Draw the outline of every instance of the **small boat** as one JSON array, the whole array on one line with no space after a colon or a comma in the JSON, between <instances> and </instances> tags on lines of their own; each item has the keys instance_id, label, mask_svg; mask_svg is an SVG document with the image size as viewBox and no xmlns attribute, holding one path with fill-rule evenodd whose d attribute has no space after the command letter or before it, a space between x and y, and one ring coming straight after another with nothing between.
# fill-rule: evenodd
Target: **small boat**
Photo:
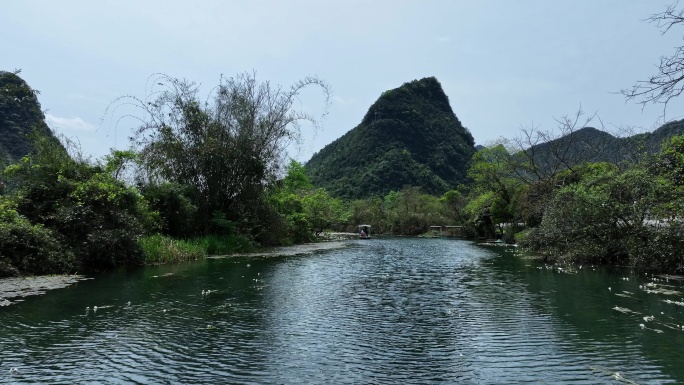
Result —
<instances>
[{"instance_id":1,"label":"small boat","mask_svg":"<svg viewBox=\"0 0 684 385\"><path fill-rule=\"evenodd\" d=\"M371 226L363 224L358 226L359 230L359 239L369 239L371 238L370 231Z\"/></svg>"}]
</instances>

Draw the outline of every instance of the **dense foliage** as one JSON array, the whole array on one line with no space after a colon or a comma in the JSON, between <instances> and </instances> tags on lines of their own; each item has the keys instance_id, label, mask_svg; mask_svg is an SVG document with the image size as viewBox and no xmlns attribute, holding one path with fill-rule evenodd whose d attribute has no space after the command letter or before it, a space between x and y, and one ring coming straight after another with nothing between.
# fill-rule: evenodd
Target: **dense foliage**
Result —
<instances>
[{"instance_id":1,"label":"dense foliage","mask_svg":"<svg viewBox=\"0 0 684 385\"><path fill-rule=\"evenodd\" d=\"M118 101L126 103L133 99L144 113L139 119L142 123L135 140L136 150L116 151L97 162L85 160L77 153L70 154L53 136L32 133L32 152L5 168L1 180L6 187L0 201L0 276L13 275L97 271L119 267L193 259L206 255L252 250L255 246L310 241L325 228L345 221L346 208L340 200L329 197L326 191L312 186L298 163L292 163L285 178L279 178L284 145L298 137L298 121L312 119L308 114L291 110L293 100L304 86L317 85L328 94L327 86L318 79L309 78L297 83L288 91L256 81L254 75L244 74L224 81L216 88L212 104L199 102L196 88L190 83L162 76L157 84L168 86L149 100L126 97Z\"/></svg>"},{"instance_id":2,"label":"dense foliage","mask_svg":"<svg viewBox=\"0 0 684 385\"><path fill-rule=\"evenodd\" d=\"M350 217L348 231L354 231L354 224L372 224L372 229L375 234L394 235L409 235L414 236L430 234L430 226L453 226L462 224L464 219L463 215L464 211L465 200L460 192L456 190L450 190L439 198L429 194L423 193L420 187L408 186L398 191L391 191L384 196L351 201L349 205ZM465 235L459 230L458 235Z\"/></svg>"},{"instance_id":3,"label":"dense foliage","mask_svg":"<svg viewBox=\"0 0 684 385\"><path fill-rule=\"evenodd\" d=\"M280 174L283 151L286 145L298 137L300 120L315 121L310 115L293 109L293 103L302 89L308 86L318 86L328 95L327 84L315 78L306 78L285 91L266 82L258 82L254 74L241 74L234 78L222 79L207 102L200 102L197 88L193 83L162 76L154 81L164 87L147 99L131 98L144 113L140 118L143 122L135 138L145 179L141 183L147 185L160 184L147 190L147 196L153 200L159 210L166 213L165 230L170 235L184 235L181 225L187 228L190 224L174 224L167 206L183 206L178 209L195 215L194 231L202 233L239 231L248 232L263 243L269 236L267 222L278 216L269 205L266 192ZM165 183L188 187L188 192L177 191L171 196L173 187ZM184 202L184 197L191 197L194 202Z\"/></svg>"},{"instance_id":4,"label":"dense foliage","mask_svg":"<svg viewBox=\"0 0 684 385\"><path fill-rule=\"evenodd\" d=\"M317 154L306 166L292 160L286 165L283 159L285 145L298 137L300 120L316 121L291 107L302 87L319 85L328 96L327 86L318 79L308 78L286 91L255 80L254 75L246 74L221 81L208 102L199 102L197 88L191 83L162 76L154 80L164 88L143 99L127 97L121 103L133 102L143 111L132 151L115 151L98 161L87 161L54 138L32 127L26 154L17 160L9 156L0 181L6 186L0 195L0 276L91 271L200 258L206 255L250 250L257 246L311 242L327 230L353 232L359 224L372 224L373 235L431 235L431 228L450 226L457 235L520 243L549 258L568 258L581 262L629 265L646 270L684 272L684 258L679 252L684 246L684 136L677 136L684 124L672 122L651 133L621 139L577 123L581 111L572 119L560 120L561 135L528 129L516 146L495 145L475 152L471 135L457 120L438 82L433 78L421 79L384 93L368 112L360 125ZM37 95L21 81L26 100ZM26 133L31 119L25 119L16 125ZM11 108L39 108L27 102ZM665 144L655 152L654 142L663 139ZM20 110L11 116L26 116Z\"/></svg>"},{"instance_id":5,"label":"dense foliage","mask_svg":"<svg viewBox=\"0 0 684 385\"><path fill-rule=\"evenodd\" d=\"M287 175L279 184L272 189L270 198L273 205L280 215L282 235L281 242L290 243L299 243L311 241L325 229L343 226L347 221L347 211L343 202L339 199L330 197L324 189L316 188L312 185L301 164L292 160L287 168Z\"/></svg>"},{"instance_id":6,"label":"dense foliage","mask_svg":"<svg viewBox=\"0 0 684 385\"><path fill-rule=\"evenodd\" d=\"M143 263L143 253L138 241L145 231L154 228L156 218L147 208L146 203L136 190L113 177L113 163L93 165L83 160L74 160L62 147L49 138L39 138L35 141L36 151L7 168L4 173L9 185L16 186L8 195L3 197L2 220L0 227L0 275L14 275L22 273L63 273L81 271L96 271L124 265L139 265Z\"/></svg>"},{"instance_id":7,"label":"dense foliage","mask_svg":"<svg viewBox=\"0 0 684 385\"><path fill-rule=\"evenodd\" d=\"M421 186L424 192L439 195L466 181L466 173L470 159L474 151L474 141L469 131L463 127L453 112L439 82L434 78L426 78L406 83L398 88L384 92L376 102L371 106L360 124L313 156L306 164L307 170L314 184L327 189L332 195L350 199L356 199L387 194L401 189L405 186Z\"/></svg>"},{"instance_id":8,"label":"dense foliage","mask_svg":"<svg viewBox=\"0 0 684 385\"><path fill-rule=\"evenodd\" d=\"M566 258L576 261L592 263L607 263L637 267L644 270L680 272L684 271L684 256L678 252L684 245L684 224L681 220L684 209L684 190L681 183L681 171L684 166L684 136L675 136L664 143L662 152L641 158L640 162L625 164L586 162L574 162L574 167L567 167L544 179L528 180L520 176L527 174L518 169L517 154L510 154L501 146L482 150L476 154L470 172L476 184L466 209L470 215L471 226L486 238L503 238L511 242L517 241L549 258Z\"/></svg>"},{"instance_id":9,"label":"dense foliage","mask_svg":"<svg viewBox=\"0 0 684 385\"><path fill-rule=\"evenodd\" d=\"M16 73L0 71L0 168L12 162L19 160L33 150L31 136L35 134L56 140L45 122L44 116L37 98L38 92L30 87L25 81L18 76L18 70Z\"/></svg>"}]
</instances>

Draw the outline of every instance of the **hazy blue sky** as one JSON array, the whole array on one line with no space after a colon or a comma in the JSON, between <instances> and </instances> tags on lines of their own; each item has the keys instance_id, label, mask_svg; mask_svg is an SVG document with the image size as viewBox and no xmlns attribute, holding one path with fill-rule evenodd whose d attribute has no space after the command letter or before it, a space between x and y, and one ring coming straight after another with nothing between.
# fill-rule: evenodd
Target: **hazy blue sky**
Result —
<instances>
[{"instance_id":1,"label":"hazy blue sky","mask_svg":"<svg viewBox=\"0 0 684 385\"><path fill-rule=\"evenodd\" d=\"M357 125L367 110L383 91L421 77L434 76L440 81L459 120L469 128L478 144L486 144L501 136L516 137L521 126L555 127L554 117L575 113L580 105L588 113L597 112L606 128L630 126L650 131L663 111L661 106L642 108L613 93L653 74L659 56L672 52L673 47L683 44L684 27L662 36L656 27L643 21L649 15L663 11L670 1L623 0L359 1L348 0L254 1L231 1L25 0L3 2L0 17L0 70L22 69L21 77L41 92L40 101L53 130L79 140L85 153L100 157L111 147L124 148L135 122L129 119L116 126L108 119L99 123L109 103L127 93L143 97L148 76L159 72L200 82L207 92L224 76L255 70L259 79L286 86L308 75L317 75L332 85L333 101L322 131L304 133L305 143L293 156L306 161L312 154ZM317 92L305 96L302 107L315 113L321 109ZM684 116L684 97L668 107L667 120Z\"/></svg>"}]
</instances>

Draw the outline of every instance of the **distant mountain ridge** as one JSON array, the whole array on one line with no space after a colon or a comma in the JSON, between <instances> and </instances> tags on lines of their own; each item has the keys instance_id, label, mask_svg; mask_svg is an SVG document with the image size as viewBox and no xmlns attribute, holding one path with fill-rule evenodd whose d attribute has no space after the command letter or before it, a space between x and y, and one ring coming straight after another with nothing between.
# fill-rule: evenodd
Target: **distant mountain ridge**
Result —
<instances>
[{"instance_id":1,"label":"distant mountain ridge","mask_svg":"<svg viewBox=\"0 0 684 385\"><path fill-rule=\"evenodd\" d=\"M584 127L565 136L557 139L530 147L526 151L533 156L537 163L543 165L551 165L555 160L554 153L563 152L567 165L575 165L586 162L609 162L613 163L637 161L641 155L656 153L661 150L664 141L676 135L684 135L684 120L679 120L666 123L652 132L638 134L627 137L616 137L611 134L592 127Z\"/></svg>"},{"instance_id":2,"label":"distant mountain ridge","mask_svg":"<svg viewBox=\"0 0 684 385\"><path fill-rule=\"evenodd\" d=\"M450 105L449 100L436 78L430 77L405 83L400 87L386 91L371 105L360 124L315 154L306 164L306 170L314 184L326 188L332 195L345 198L365 198L371 196L384 195L393 190L397 191L407 185L420 186L425 193L441 194L466 181L466 174L470 160L475 151L473 136L457 118Z\"/></svg>"}]
</instances>

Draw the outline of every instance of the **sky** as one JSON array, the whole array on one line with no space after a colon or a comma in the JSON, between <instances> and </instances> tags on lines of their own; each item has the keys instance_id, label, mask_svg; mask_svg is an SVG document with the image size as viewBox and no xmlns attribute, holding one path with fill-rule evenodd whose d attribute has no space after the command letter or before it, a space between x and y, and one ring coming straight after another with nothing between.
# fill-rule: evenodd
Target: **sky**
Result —
<instances>
[{"instance_id":1,"label":"sky","mask_svg":"<svg viewBox=\"0 0 684 385\"><path fill-rule=\"evenodd\" d=\"M582 109L588 116L597 114L591 125L611 131L651 131L664 121L684 118L684 97L672 101L665 112L661 105L638 106L618 93L655 73L659 57L682 45L683 27L664 34L645 18L664 10L672 1L650 0L371 0L294 0L290 1L174 0L24 0L3 2L0 17L0 70L22 70L20 76L36 89L48 123L54 131L79 143L83 153L98 159L114 148L126 149L137 121L107 112L115 99L126 94L144 98L148 79L157 73L198 82L206 94L224 77L255 71L259 80L286 87L307 76L316 75L331 85L333 98L321 128L303 127L301 144L288 147L291 157L303 161L359 124L369 107L383 92L418 78L433 76L439 80L458 119L470 130L477 144L488 145L502 138L519 137L522 128L555 129L558 119ZM323 94L314 88L306 91L295 107L317 115L324 111Z\"/></svg>"}]
</instances>

